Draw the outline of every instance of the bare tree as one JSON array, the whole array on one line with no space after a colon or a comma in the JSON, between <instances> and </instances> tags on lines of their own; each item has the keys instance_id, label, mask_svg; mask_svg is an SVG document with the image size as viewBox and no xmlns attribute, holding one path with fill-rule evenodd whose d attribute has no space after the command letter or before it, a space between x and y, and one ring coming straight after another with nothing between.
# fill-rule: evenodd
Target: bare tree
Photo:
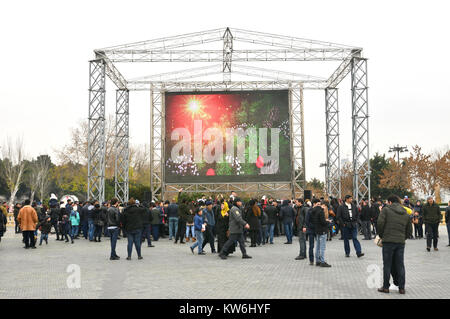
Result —
<instances>
[{"instance_id":1,"label":"bare tree","mask_svg":"<svg viewBox=\"0 0 450 319\"><path fill-rule=\"evenodd\" d=\"M30 172L27 177L26 179L30 188L30 201L33 202L36 191L38 187L40 176L39 168L38 167L36 162L34 161L30 161L32 162L28 162L28 164Z\"/></svg>"},{"instance_id":2,"label":"bare tree","mask_svg":"<svg viewBox=\"0 0 450 319\"><path fill-rule=\"evenodd\" d=\"M71 128L70 138L70 142L59 149L55 150L58 160L63 164L69 163L87 165L88 159L88 120L82 120L77 123L77 126ZM114 175L114 167L115 155L114 151L115 129L114 123L115 125L114 115L110 114L106 116L105 141L105 158L106 166L105 173L107 178L112 178Z\"/></svg>"},{"instance_id":3,"label":"bare tree","mask_svg":"<svg viewBox=\"0 0 450 319\"><path fill-rule=\"evenodd\" d=\"M7 138L7 140L2 150L3 162L6 182L8 188L10 192L9 207L13 206L16 195L22 182L24 169L25 169L24 152L24 146L23 139L17 138L14 144L11 138Z\"/></svg>"},{"instance_id":4,"label":"bare tree","mask_svg":"<svg viewBox=\"0 0 450 319\"><path fill-rule=\"evenodd\" d=\"M42 155L37 158L36 163L39 173L39 178L37 188L39 195L40 200L43 201L44 198L47 194L49 184L50 170L52 165L50 157L47 155Z\"/></svg>"}]
</instances>

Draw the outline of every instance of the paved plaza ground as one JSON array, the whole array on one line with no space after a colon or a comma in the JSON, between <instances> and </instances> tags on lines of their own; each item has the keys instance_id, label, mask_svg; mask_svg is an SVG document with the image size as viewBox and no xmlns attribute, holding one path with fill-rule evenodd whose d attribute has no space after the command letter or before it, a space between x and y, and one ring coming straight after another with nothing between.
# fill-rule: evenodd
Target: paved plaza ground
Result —
<instances>
[{"instance_id":1,"label":"paved plaza ground","mask_svg":"<svg viewBox=\"0 0 450 319\"><path fill-rule=\"evenodd\" d=\"M122 257L119 261L109 261L109 240L105 237L100 244L80 239L73 244L56 241L54 235L50 236L48 245L39 246L35 249L24 250L21 241L22 234L15 234L11 227L0 242L0 298L216 298L220 299L235 298L241 299L264 298L407 298L450 298L450 247L446 247L448 240L446 228L440 226L439 252L426 252L424 239L407 241L405 256L406 272L406 295L399 295L397 290L391 290L391 294L381 294L376 291L379 278L377 270L382 270L381 249L371 241L360 240L365 256L357 259L353 247L350 259L344 256L343 241L335 239L327 244L326 259L332 268L322 268L310 265L307 260L299 261L293 260L298 254L299 246L296 236L292 245L284 245L285 237L277 237L274 244L247 249L253 259L243 260L239 249L227 260L221 260L206 247L207 256L192 255L187 245L175 244L166 238L154 243L154 249L143 245L143 260L138 260L134 251L131 262L126 260L126 238L118 241L117 253ZM81 283L80 288L68 288L67 281L75 275L71 271L79 266Z\"/></svg>"}]
</instances>

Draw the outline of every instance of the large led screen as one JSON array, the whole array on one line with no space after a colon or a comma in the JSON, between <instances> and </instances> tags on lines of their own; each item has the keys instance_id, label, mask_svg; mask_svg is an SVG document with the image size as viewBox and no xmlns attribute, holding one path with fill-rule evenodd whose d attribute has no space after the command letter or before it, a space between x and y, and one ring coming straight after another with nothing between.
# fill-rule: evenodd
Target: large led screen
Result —
<instances>
[{"instance_id":1,"label":"large led screen","mask_svg":"<svg viewBox=\"0 0 450 319\"><path fill-rule=\"evenodd\" d=\"M166 93L165 98L165 179L167 183L272 182L279 181L290 181L292 172L290 147L289 102L287 90L277 91L224 92Z\"/></svg>"}]
</instances>

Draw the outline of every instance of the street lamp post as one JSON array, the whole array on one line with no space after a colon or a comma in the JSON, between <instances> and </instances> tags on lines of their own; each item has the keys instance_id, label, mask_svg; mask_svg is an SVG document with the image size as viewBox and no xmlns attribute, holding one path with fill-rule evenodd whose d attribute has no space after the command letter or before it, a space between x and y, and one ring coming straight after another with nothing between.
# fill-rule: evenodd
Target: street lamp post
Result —
<instances>
[{"instance_id":1,"label":"street lamp post","mask_svg":"<svg viewBox=\"0 0 450 319\"><path fill-rule=\"evenodd\" d=\"M408 150L406 146L402 147L397 144L397 146L394 146L389 148L389 152L396 152L397 154L397 159L399 165L400 163L399 154L404 152L408 152Z\"/></svg>"},{"instance_id":2,"label":"street lamp post","mask_svg":"<svg viewBox=\"0 0 450 319\"><path fill-rule=\"evenodd\" d=\"M325 189L326 187L325 191L328 196L329 194L329 187L328 174L327 170L328 166L327 163L322 163L318 166L321 167L325 167Z\"/></svg>"}]
</instances>

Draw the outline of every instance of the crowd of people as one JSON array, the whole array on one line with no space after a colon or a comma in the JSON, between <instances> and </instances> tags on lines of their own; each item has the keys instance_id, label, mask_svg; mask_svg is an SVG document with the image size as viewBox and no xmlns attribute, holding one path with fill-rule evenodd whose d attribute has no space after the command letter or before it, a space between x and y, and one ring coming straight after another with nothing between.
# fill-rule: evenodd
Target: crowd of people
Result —
<instances>
[{"instance_id":1,"label":"crowd of people","mask_svg":"<svg viewBox=\"0 0 450 319\"><path fill-rule=\"evenodd\" d=\"M438 227L443 218L439 208L430 195L424 205L418 200L414 206L406 196L402 199L392 194L385 202L378 199L363 199L358 204L350 194L341 199L335 198L292 199L277 200L265 196L258 200L252 199L245 202L233 191L227 199L222 195L190 201L181 196L182 188L177 199L142 203L132 198L126 203L120 203L117 198L101 203L95 200L82 203L70 201L60 202L55 198L50 199L48 206L25 200L23 204L17 203L14 207L15 233L21 233L25 249L36 249L37 238L40 232L39 245L48 244L49 235L53 229L57 240L73 244L80 238L94 242L101 242L102 237L109 237L111 247L110 260L120 259L116 252L117 240L127 238L127 260L131 260L134 245L138 259L142 259L141 244L146 241L148 247L155 247L152 243L166 237L175 244L193 242L189 247L193 254L206 255L205 247L209 244L211 253L225 259L239 247L244 259L253 258L247 253L246 242L250 241L250 248L274 244L274 237L285 236L287 245L292 244L294 235L298 237L299 253L295 260L309 259L309 265L329 268L325 255L327 242L337 237L343 241L345 257L349 258L351 253L350 240L358 258L365 256L357 235L363 235L363 240L370 240L376 236L381 239L383 248L384 282L380 292L389 292L389 283L391 274L400 292L405 293L405 271L403 259L406 239L423 239L425 224L426 251L438 251ZM8 206L4 202L0 207L2 212L0 222L0 240L6 230ZM445 213L445 221L450 220L450 201ZM450 236L450 223L447 223L447 230Z\"/></svg>"}]
</instances>

